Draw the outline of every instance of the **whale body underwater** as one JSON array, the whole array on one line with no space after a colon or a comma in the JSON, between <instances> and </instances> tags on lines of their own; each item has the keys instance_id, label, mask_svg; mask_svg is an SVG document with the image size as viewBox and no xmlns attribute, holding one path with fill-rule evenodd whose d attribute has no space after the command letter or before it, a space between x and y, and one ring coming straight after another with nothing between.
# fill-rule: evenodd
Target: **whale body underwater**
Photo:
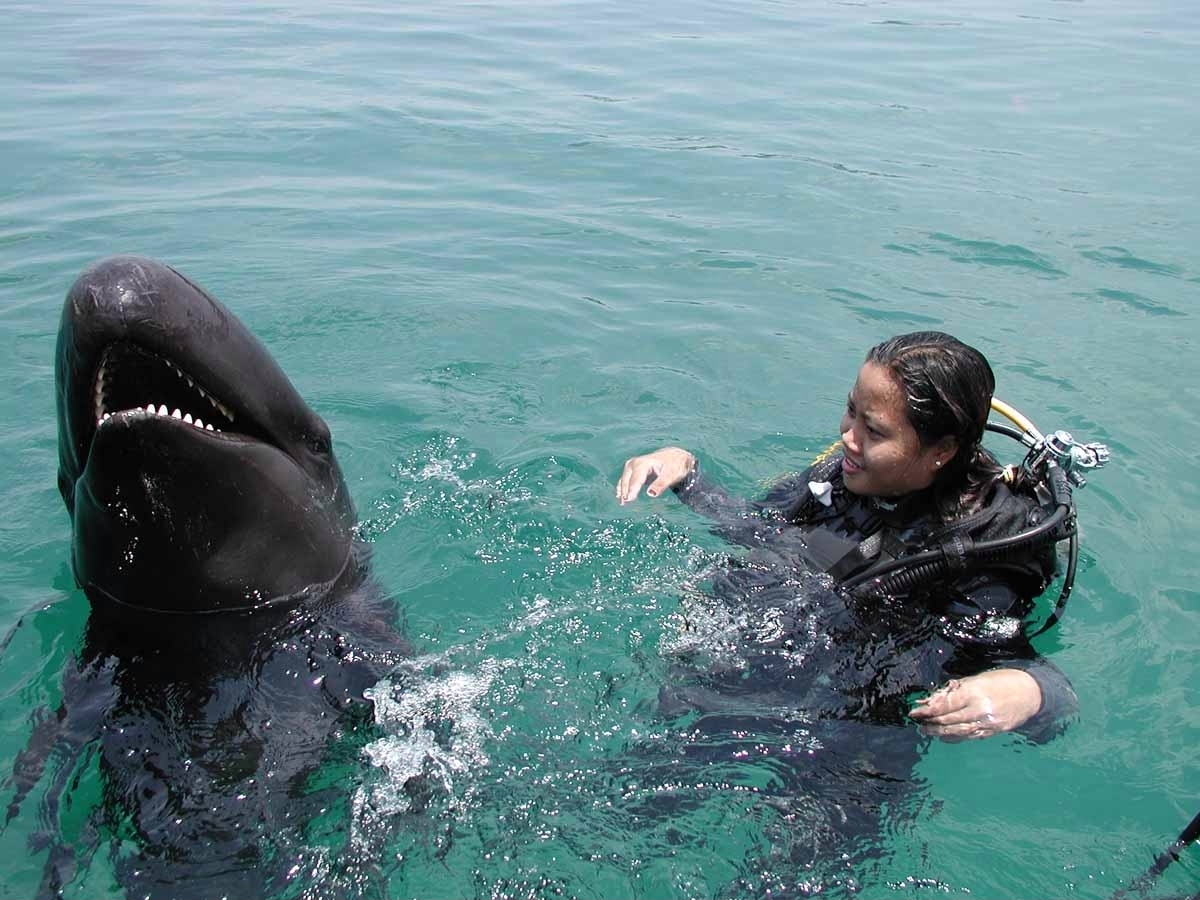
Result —
<instances>
[{"instance_id":1,"label":"whale body underwater","mask_svg":"<svg viewBox=\"0 0 1200 900\"><path fill-rule=\"evenodd\" d=\"M65 672L61 707L37 717L29 745L15 763L9 821L44 777L39 844L47 851L41 894L60 895L107 840L120 886L131 897L265 896L287 892L290 866L280 835L296 834L330 802L329 789L310 782L332 741L370 725L372 706L363 693L410 653L393 606L369 579L366 554L354 538L355 512L324 422L301 398L270 354L225 306L174 269L155 260L126 256L102 260L81 273L63 304L56 363L60 491L72 520L72 572L92 606L81 647ZM71 842L61 836L59 818L82 771L97 766L103 795Z\"/></svg>"}]
</instances>

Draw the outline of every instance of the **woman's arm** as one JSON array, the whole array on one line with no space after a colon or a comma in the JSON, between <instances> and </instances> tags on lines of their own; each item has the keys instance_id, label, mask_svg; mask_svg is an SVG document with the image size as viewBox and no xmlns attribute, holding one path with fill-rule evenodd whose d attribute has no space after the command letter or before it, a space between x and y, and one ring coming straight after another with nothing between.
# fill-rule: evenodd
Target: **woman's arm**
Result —
<instances>
[{"instance_id":1,"label":"woman's arm","mask_svg":"<svg viewBox=\"0 0 1200 900\"><path fill-rule=\"evenodd\" d=\"M1066 676L1047 660L1038 657L1031 660L1013 661L1005 666L951 681L916 704L910 712L911 717L920 723L924 733L946 739L977 739L1017 730L1033 741L1042 742L1050 739L1062 731L1070 717L1078 711L1077 698Z\"/></svg>"},{"instance_id":2,"label":"woman's arm","mask_svg":"<svg viewBox=\"0 0 1200 900\"><path fill-rule=\"evenodd\" d=\"M696 512L725 526L744 524L754 521L776 522L780 519L788 519L802 495L807 492L806 473L787 477L774 486L763 500L753 501L731 496L723 488L706 478L696 457L679 447L665 447L651 453L631 458L625 462L616 490L616 498L622 505L634 501L644 485L648 497L658 497L664 490L671 489L683 503ZM735 544L746 542L731 538Z\"/></svg>"},{"instance_id":3,"label":"woman's arm","mask_svg":"<svg viewBox=\"0 0 1200 900\"><path fill-rule=\"evenodd\" d=\"M665 447L651 453L630 458L625 463L616 488L616 498L621 505L632 502L646 485L646 495L652 498L659 496L662 491L679 485L695 470L697 463L695 456L680 447Z\"/></svg>"},{"instance_id":4,"label":"woman's arm","mask_svg":"<svg viewBox=\"0 0 1200 900\"><path fill-rule=\"evenodd\" d=\"M1058 735L1078 710L1078 700L1067 676L1049 661L1037 655L1024 636L1020 621L1028 610L1028 600L997 572L964 579L953 592L944 612L948 635L957 646L956 658L948 663L951 672L972 673L955 678L916 705L909 713L927 734L949 739L974 739L1016 730L1038 743Z\"/></svg>"},{"instance_id":5,"label":"woman's arm","mask_svg":"<svg viewBox=\"0 0 1200 900\"><path fill-rule=\"evenodd\" d=\"M634 457L626 461L616 489L617 501L623 505L634 500L644 485L648 497L658 497L664 490L672 489L683 503L696 512L721 523L728 523L741 520L756 514L756 506L743 499L732 497L723 488L710 482L701 474L699 462L692 453L677 447L665 447L648 454Z\"/></svg>"}]
</instances>

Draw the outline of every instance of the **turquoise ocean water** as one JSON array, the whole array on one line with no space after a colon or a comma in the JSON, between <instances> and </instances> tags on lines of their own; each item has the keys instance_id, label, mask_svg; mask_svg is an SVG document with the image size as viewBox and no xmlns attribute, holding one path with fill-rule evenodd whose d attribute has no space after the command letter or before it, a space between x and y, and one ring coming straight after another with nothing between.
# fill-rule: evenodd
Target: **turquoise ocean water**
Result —
<instances>
[{"instance_id":1,"label":"turquoise ocean water","mask_svg":"<svg viewBox=\"0 0 1200 900\"><path fill-rule=\"evenodd\" d=\"M888 818L882 852L855 871L812 880L835 896L1109 897L1144 868L1200 808L1197 693L1200 416L1195 407L1200 279L1200 6L1190 2L681 2L182 3L178 1L0 4L0 465L4 515L0 523L0 763L7 772L39 709L54 704L89 611L69 572L68 521L57 494L52 354L62 295L88 261L120 251L162 257L226 301L262 339L331 428L383 584L426 660L405 707L381 706L379 739L325 773L346 783L346 802L293 847L308 896L716 896L765 865L775 848L766 816L745 797L718 795L671 821L626 817L610 764L656 728L651 704L681 630L678 602L721 548L697 518L669 500L617 508L611 488L624 457L671 441L695 449L732 489L745 493L806 462L833 438L845 393L867 346L897 331L941 327L989 354L1002 396L1040 424L1111 444L1114 461L1078 495L1084 558L1064 623L1037 642L1070 676L1081 698L1081 718L1061 739L1040 748L1012 739L925 748L919 800ZM0 897L28 897L41 877L36 793L0 834ZM71 842L100 796L98 773L86 766L51 831ZM418 815L397 788L419 750L445 789ZM67 888L71 898L117 895L109 858L101 851ZM1159 896L1197 890L1200 864L1195 850L1162 877ZM372 851L372 880L338 855L355 840ZM453 740L422 744L429 716L455 722Z\"/></svg>"}]
</instances>

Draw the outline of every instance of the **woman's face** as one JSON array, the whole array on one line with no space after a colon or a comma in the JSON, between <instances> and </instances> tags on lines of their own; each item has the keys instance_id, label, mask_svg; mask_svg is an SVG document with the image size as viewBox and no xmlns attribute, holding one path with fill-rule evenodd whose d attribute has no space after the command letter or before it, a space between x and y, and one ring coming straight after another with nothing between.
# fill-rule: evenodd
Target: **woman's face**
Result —
<instances>
[{"instance_id":1,"label":"woman's face","mask_svg":"<svg viewBox=\"0 0 1200 900\"><path fill-rule=\"evenodd\" d=\"M956 447L954 438L945 438L927 447L922 446L915 430L908 420L905 398L901 385L886 367L867 361L860 370L841 421L841 435L844 448L842 471L846 488L855 494L874 497L895 497L928 487L941 467L953 457Z\"/></svg>"}]
</instances>

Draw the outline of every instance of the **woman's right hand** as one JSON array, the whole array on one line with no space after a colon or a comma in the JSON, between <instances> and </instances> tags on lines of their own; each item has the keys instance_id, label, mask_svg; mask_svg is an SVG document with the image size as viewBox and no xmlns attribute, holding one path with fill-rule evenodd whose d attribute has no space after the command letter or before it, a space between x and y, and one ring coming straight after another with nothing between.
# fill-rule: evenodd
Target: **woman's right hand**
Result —
<instances>
[{"instance_id":1,"label":"woman's right hand","mask_svg":"<svg viewBox=\"0 0 1200 900\"><path fill-rule=\"evenodd\" d=\"M697 460L691 453L679 447L665 447L651 453L630 458L625 463L616 490L616 499L623 505L634 500L649 479L653 479L646 488L647 497L657 497L661 492L679 484L694 470Z\"/></svg>"},{"instance_id":2,"label":"woman's right hand","mask_svg":"<svg viewBox=\"0 0 1200 900\"><path fill-rule=\"evenodd\" d=\"M998 668L959 679L954 679L918 702L908 715L920 722L923 733L949 740L977 739L1011 731L1020 727L1041 710L1043 699L1041 689L1036 679L1026 671L1012 668Z\"/></svg>"}]
</instances>

